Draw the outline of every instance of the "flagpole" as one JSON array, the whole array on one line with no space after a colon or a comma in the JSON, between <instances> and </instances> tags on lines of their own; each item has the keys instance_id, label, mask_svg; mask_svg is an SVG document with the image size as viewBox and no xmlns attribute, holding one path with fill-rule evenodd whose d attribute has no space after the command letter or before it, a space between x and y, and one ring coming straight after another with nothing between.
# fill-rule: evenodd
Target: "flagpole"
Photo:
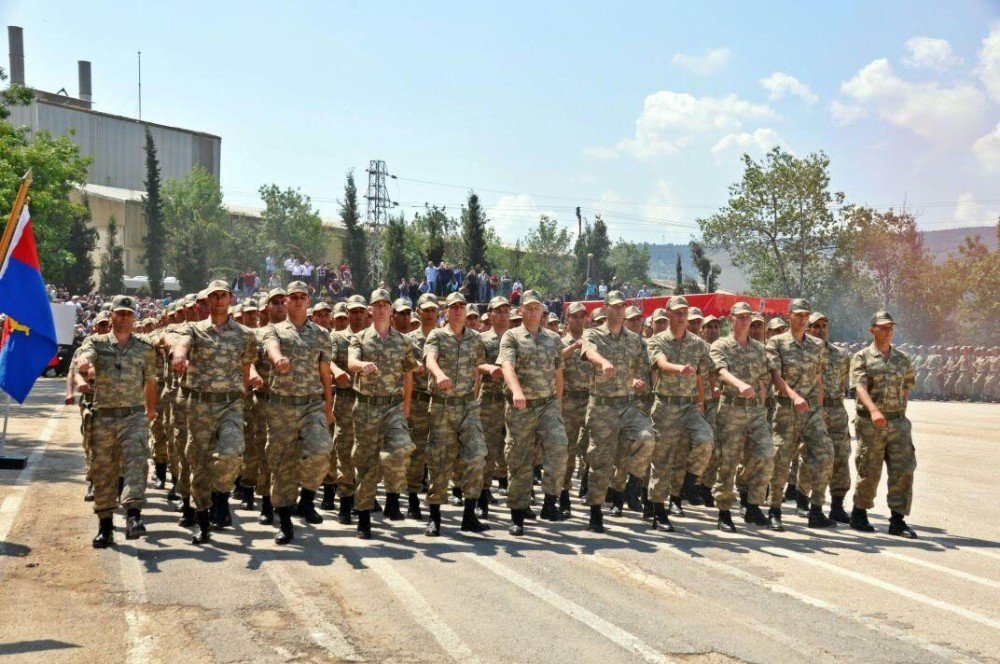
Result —
<instances>
[{"instance_id":1,"label":"flagpole","mask_svg":"<svg viewBox=\"0 0 1000 664\"><path fill-rule=\"evenodd\" d=\"M21 180L19 188L0 241L0 260L6 256L13 234L16 224L27 198L29 189L33 180L33 171L30 167Z\"/></svg>"}]
</instances>

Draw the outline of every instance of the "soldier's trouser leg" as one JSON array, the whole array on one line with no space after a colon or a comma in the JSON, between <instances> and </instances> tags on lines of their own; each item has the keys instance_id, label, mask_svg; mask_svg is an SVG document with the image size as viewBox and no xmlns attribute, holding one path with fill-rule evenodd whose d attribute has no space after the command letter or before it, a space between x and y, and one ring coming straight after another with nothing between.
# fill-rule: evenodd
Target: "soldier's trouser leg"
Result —
<instances>
[{"instance_id":1,"label":"soldier's trouser leg","mask_svg":"<svg viewBox=\"0 0 1000 664\"><path fill-rule=\"evenodd\" d=\"M804 445L800 445L798 451L791 454L791 459L790 470L788 476L791 479L797 479L800 473L800 462L805 454ZM798 484L797 487L799 491L808 496L809 492L803 489L801 484ZM811 480L810 472L807 468L806 473L806 478L807 482Z\"/></svg>"},{"instance_id":2,"label":"soldier's trouser leg","mask_svg":"<svg viewBox=\"0 0 1000 664\"><path fill-rule=\"evenodd\" d=\"M81 403L80 407L81 419L81 441L85 460L86 474L85 476L88 481L92 481L90 448L93 431L93 414L90 408Z\"/></svg>"},{"instance_id":3,"label":"soldier's trouser leg","mask_svg":"<svg viewBox=\"0 0 1000 664\"><path fill-rule=\"evenodd\" d=\"M465 497L474 498L478 496L483 486L483 467L486 455L486 447L479 415L479 406L474 402L456 405L432 404L429 413L431 434L427 446L427 456L430 479L427 499L429 504L436 505L444 504L448 495L448 481L454 476L456 486L461 488Z\"/></svg>"},{"instance_id":4,"label":"soldier's trouser leg","mask_svg":"<svg viewBox=\"0 0 1000 664\"><path fill-rule=\"evenodd\" d=\"M717 401L706 401L706 406L704 416L715 437L715 441L708 462L700 476L699 484L706 487L711 488L715 483L720 463L719 462L718 441L716 424L719 405Z\"/></svg>"},{"instance_id":5,"label":"soldier's trouser leg","mask_svg":"<svg viewBox=\"0 0 1000 664\"><path fill-rule=\"evenodd\" d=\"M848 423L848 416L842 402L838 401L825 407L828 419L828 425L827 432L833 447L833 461L829 486L831 498L841 498L845 497L851 486L850 469L851 439ZM801 478L804 471L800 467L798 487L806 486Z\"/></svg>"},{"instance_id":6,"label":"soldier's trouser leg","mask_svg":"<svg viewBox=\"0 0 1000 664\"><path fill-rule=\"evenodd\" d=\"M124 508L140 508L144 505L147 476L147 463L149 456L149 433L148 422L143 411L120 418L97 418L91 442L91 458L95 500L94 510L100 518L110 517L119 501L118 492L119 477L125 477L120 502Z\"/></svg>"},{"instance_id":7,"label":"soldier's trouser leg","mask_svg":"<svg viewBox=\"0 0 1000 664\"><path fill-rule=\"evenodd\" d=\"M105 418L93 429L88 454L90 458L91 475L94 486L94 511L99 518L111 517L118 503L118 481L121 470L121 451L116 428L111 423L113 419Z\"/></svg>"},{"instance_id":8,"label":"soldier's trouser leg","mask_svg":"<svg viewBox=\"0 0 1000 664\"><path fill-rule=\"evenodd\" d=\"M649 488L649 497L652 502L664 502L672 495L677 495L682 484L685 471L700 476L707 464L714 448L714 434L696 404L676 405L666 404L657 399L653 405L652 414L656 438L652 460L652 470ZM680 476L675 475L679 465Z\"/></svg>"},{"instance_id":9,"label":"soldier's trouser leg","mask_svg":"<svg viewBox=\"0 0 1000 664\"><path fill-rule=\"evenodd\" d=\"M421 492L425 466L429 466L426 456L426 450L428 445L429 425L428 402L415 398L411 401L409 425L412 441L414 445L414 450L410 457L406 471L406 485L405 489L407 493L416 493Z\"/></svg>"},{"instance_id":10,"label":"soldier's trouser leg","mask_svg":"<svg viewBox=\"0 0 1000 664\"><path fill-rule=\"evenodd\" d=\"M828 434L823 417L824 409L816 408L800 415L807 418L802 429L800 449L800 453L792 456L801 458L798 473L797 491L810 498L810 505L821 507L824 503L827 489L830 483L835 453L833 443ZM797 476L793 474L788 476L794 479ZM795 472L793 463L791 472ZM777 473L777 466L773 472Z\"/></svg>"},{"instance_id":11,"label":"soldier's trouser leg","mask_svg":"<svg viewBox=\"0 0 1000 664\"><path fill-rule=\"evenodd\" d=\"M228 403L216 404L188 399L188 441L186 452L191 471L191 494L196 510L201 511L212 507L211 492L228 492L239 470L243 452L243 411L242 400L235 400Z\"/></svg>"},{"instance_id":12,"label":"soldier's trouser leg","mask_svg":"<svg viewBox=\"0 0 1000 664\"><path fill-rule=\"evenodd\" d=\"M586 456L590 469L587 503L592 506L602 504L612 477L614 458L622 440L627 445L628 455L622 457L622 466L625 471L639 477L644 477L652 456L655 438L651 422L634 403L622 407L598 405L592 401L587 406L586 427L592 440Z\"/></svg>"},{"instance_id":13,"label":"soldier's trouser leg","mask_svg":"<svg viewBox=\"0 0 1000 664\"><path fill-rule=\"evenodd\" d=\"M335 403L335 414L334 453L336 457L336 477L328 475L327 482L335 481L338 486L338 494L341 498L354 495L356 480L355 467L353 458L355 443L354 408L355 402L354 398L338 392Z\"/></svg>"},{"instance_id":14,"label":"soldier's trouser leg","mask_svg":"<svg viewBox=\"0 0 1000 664\"><path fill-rule=\"evenodd\" d=\"M587 405L589 400L587 397L576 397L568 398L564 397L563 404L563 418L568 444L567 462L561 489L569 491L572 487L572 477L576 468L579 448L578 444L585 419Z\"/></svg>"},{"instance_id":15,"label":"soldier's trouser leg","mask_svg":"<svg viewBox=\"0 0 1000 664\"><path fill-rule=\"evenodd\" d=\"M554 398L518 411L509 403L505 412L507 436L505 453L509 476L507 504L512 509L525 509L530 503L536 445L541 445L543 461L543 493L557 495L564 475L568 445L558 400Z\"/></svg>"},{"instance_id":16,"label":"soldier's trouser leg","mask_svg":"<svg viewBox=\"0 0 1000 664\"><path fill-rule=\"evenodd\" d=\"M240 474L240 486L251 488L256 487L258 480L260 468L260 460L255 442L257 422L253 411L255 407L253 394L248 394L244 399L244 449L242 461L242 468Z\"/></svg>"},{"instance_id":17,"label":"soldier's trouser leg","mask_svg":"<svg viewBox=\"0 0 1000 664\"><path fill-rule=\"evenodd\" d=\"M156 416L150 426L150 434L152 446L152 456L155 464L167 463L168 459L168 443L165 426L164 402L158 399L158 404L156 412Z\"/></svg>"},{"instance_id":18,"label":"soldier's trouser leg","mask_svg":"<svg viewBox=\"0 0 1000 664\"><path fill-rule=\"evenodd\" d=\"M405 476L405 468L414 447L410 437L401 403L382 406L363 403L359 399L354 406L354 416L355 448L352 456L356 475L356 484L354 488L355 504L359 511L370 511L374 505L380 465L401 476Z\"/></svg>"},{"instance_id":19,"label":"soldier's trouser leg","mask_svg":"<svg viewBox=\"0 0 1000 664\"><path fill-rule=\"evenodd\" d=\"M763 503L769 478L772 473L775 451L766 417L766 410L761 406L741 406L721 403L717 421L717 444L720 456L720 466L713 492L719 511L731 509L734 497L734 484L737 463L745 446L749 446L742 472L749 494L748 499L751 504L759 505Z\"/></svg>"},{"instance_id":20,"label":"soldier's trouser leg","mask_svg":"<svg viewBox=\"0 0 1000 664\"><path fill-rule=\"evenodd\" d=\"M145 501L148 471L148 460L150 456L150 444L149 423L143 411L117 421L122 461L121 474L124 480L120 503L126 509L134 508L141 509Z\"/></svg>"},{"instance_id":21,"label":"soldier's trouser leg","mask_svg":"<svg viewBox=\"0 0 1000 664\"><path fill-rule=\"evenodd\" d=\"M480 419L482 424L486 449L486 456L484 461L482 487L489 488L492 484L494 477L498 476L499 466L504 457L504 402L481 394L479 402L480 410Z\"/></svg>"},{"instance_id":22,"label":"soldier's trouser leg","mask_svg":"<svg viewBox=\"0 0 1000 664\"><path fill-rule=\"evenodd\" d=\"M271 496L271 469L267 459L266 448L269 437L269 429L264 411L265 403L261 400L256 400L251 414L255 421L253 443L256 448L254 455L257 461L258 470L257 475L257 480L255 485L256 493L261 496Z\"/></svg>"},{"instance_id":23,"label":"soldier's trouser leg","mask_svg":"<svg viewBox=\"0 0 1000 664\"><path fill-rule=\"evenodd\" d=\"M870 419L858 417L855 422L859 442L855 459L858 477L854 495L854 506L861 509L873 509L876 492L881 478L883 460L886 465L888 477L887 502L890 510L898 512L905 516L909 515L912 501L912 489L916 460L911 434L911 423L906 417L888 421L886 427L876 427Z\"/></svg>"},{"instance_id":24,"label":"soldier's trouser leg","mask_svg":"<svg viewBox=\"0 0 1000 664\"><path fill-rule=\"evenodd\" d=\"M176 468L174 476L176 480L176 491L183 499L191 496L190 482L192 478L186 450L188 438L188 410L187 400L183 398L175 391L174 401L172 405L172 420L174 424L173 447L176 460Z\"/></svg>"},{"instance_id":25,"label":"soldier's trouser leg","mask_svg":"<svg viewBox=\"0 0 1000 664\"><path fill-rule=\"evenodd\" d=\"M799 455L799 448L802 443L806 426L810 419L811 411L803 413L796 412L792 405L781 402L776 404L772 420L773 438L775 449L775 453L770 480L770 506L777 509L781 506L793 456Z\"/></svg>"},{"instance_id":26,"label":"soldier's trouser leg","mask_svg":"<svg viewBox=\"0 0 1000 664\"><path fill-rule=\"evenodd\" d=\"M332 445L324 413L324 402L320 400L306 405L292 405L269 402L265 410L270 431L274 432L267 442L266 453L271 471L271 501L274 508L289 506L297 500L299 483L307 490L317 491L329 469L329 452Z\"/></svg>"}]
</instances>

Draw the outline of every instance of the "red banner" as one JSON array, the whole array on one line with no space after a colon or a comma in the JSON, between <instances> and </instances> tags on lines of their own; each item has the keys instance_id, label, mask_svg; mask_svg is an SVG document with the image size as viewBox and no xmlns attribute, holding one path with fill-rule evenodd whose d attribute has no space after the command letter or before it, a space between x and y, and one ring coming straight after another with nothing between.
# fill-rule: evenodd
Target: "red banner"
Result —
<instances>
[{"instance_id":1,"label":"red banner","mask_svg":"<svg viewBox=\"0 0 1000 664\"><path fill-rule=\"evenodd\" d=\"M747 295L723 293L709 293L707 294L688 294L684 295L690 306L700 308L704 316L713 315L717 317L727 316L732 305L740 301L746 301L754 311L768 317L779 315L786 316L790 298L765 298ZM666 307L669 296L661 297L635 298L629 299L629 305L634 305L639 307L644 317L650 316L655 309ZM599 300L581 302L589 312L603 305L603 301Z\"/></svg>"}]
</instances>

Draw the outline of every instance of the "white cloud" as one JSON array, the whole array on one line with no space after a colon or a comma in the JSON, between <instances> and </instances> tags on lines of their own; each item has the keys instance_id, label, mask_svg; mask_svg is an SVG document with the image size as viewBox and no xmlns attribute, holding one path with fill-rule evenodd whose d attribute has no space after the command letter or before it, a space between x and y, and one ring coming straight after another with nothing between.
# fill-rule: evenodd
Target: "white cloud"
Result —
<instances>
[{"instance_id":1,"label":"white cloud","mask_svg":"<svg viewBox=\"0 0 1000 664\"><path fill-rule=\"evenodd\" d=\"M954 221L957 226L989 226L995 224L1000 216L1000 212L994 209L990 209L977 201L973 193L969 192L965 192L958 195L958 204L955 211Z\"/></svg>"},{"instance_id":2,"label":"white cloud","mask_svg":"<svg viewBox=\"0 0 1000 664\"><path fill-rule=\"evenodd\" d=\"M782 72L775 72L760 81L764 88L769 91L769 99L773 101L781 99L787 95L799 97L808 104L813 104L818 100L818 96L806 85L794 77Z\"/></svg>"},{"instance_id":3,"label":"white cloud","mask_svg":"<svg viewBox=\"0 0 1000 664\"><path fill-rule=\"evenodd\" d=\"M731 56L731 51L726 48L709 49L704 55L690 55L678 53L673 56L672 63L677 66L687 69L695 73L705 75L711 74L720 69L727 64Z\"/></svg>"},{"instance_id":4,"label":"white cloud","mask_svg":"<svg viewBox=\"0 0 1000 664\"><path fill-rule=\"evenodd\" d=\"M862 106L845 104L837 100L830 102L829 110L837 126L846 126L852 123L859 118L867 115L867 112Z\"/></svg>"},{"instance_id":5,"label":"white cloud","mask_svg":"<svg viewBox=\"0 0 1000 664\"><path fill-rule=\"evenodd\" d=\"M841 92L857 104L873 110L881 117L893 124L910 130L930 142L949 147L966 147L981 127L986 108L986 99L980 90L967 83L959 83L948 88L936 82L908 82L897 76L887 59L877 59L864 67L851 79L842 84Z\"/></svg>"},{"instance_id":6,"label":"white cloud","mask_svg":"<svg viewBox=\"0 0 1000 664\"><path fill-rule=\"evenodd\" d=\"M948 41L925 36L917 36L908 40L905 45L908 55L903 58L902 62L906 65L913 68L927 68L941 70L960 63L961 59L954 55Z\"/></svg>"},{"instance_id":7,"label":"white cloud","mask_svg":"<svg viewBox=\"0 0 1000 664\"><path fill-rule=\"evenodd\" d=\"M716 142L711 151L717 162L721 163L744 153L765 153L776 145L784 144L779 135L771 128L760 128L751 133L745 132L728 134Z\"/></svg>"},{"instance_id":8,"label":"white cloud","mask_svg":"<svg viewBox=\"0 0 1000 664\"><path fill-rule=\"evenodd\" d=\"M973 145L973 151L976 156L986 168L1000 170L1000 123L998 123L994 130L986 135L979 138Z\"/></svg>"},{"instance_id":9,"label":"white cloud","mask_svg":"<svg viewBox=\"0 0 1000 664\"><path fill-rule=\"evenodd\" d=\"M741 130L745 121L769 120L778 117L769 106L750 102L731 94L723 98L705 97L696 97L690 94L667 91L660 91L646 97L643 110L636 122L636 133L634 138L624 139L618 145L619 150L643 159L661 155L673 155L689 144L697 134L708 132L731 132Z\"/></svg>"},{"instance_id":10,"label":"white cloud","mask_svg":"<svg viewBox=\"0 0 1000 664\"><path fill-rule=\"evenodd\" d=\"M982 46L979 55L979 66L977 72L979 77L993 101L1000 103L1000 22L993 24L987 37L983 39Z\"/></svg>"},{"instance_id":11,"label":"white cloud","mask_svg":"<svg viewBox=\"0 0 1000 664\"><path fill-rule=\"evenodd\" d=\"M532 196L525 194L504 195L493 206L486 206L487 217L490 224L503 242L512 244L519 238L523 239L531 228L535 227L541 215L545 214L551 218L558 218L557 214L538 205Z\"/></svg>"},{"instance_id":12,"label":"white cloud","mask_svg":"<svg viewBox=\"0 0 1000 664\"><path fill-rule=\"evenodd\" d=\"M613 159L619 157L619 152L615 148L606 146L596 146L583 149L583 155L594 159Z\"/></svg>"}]
</instances>

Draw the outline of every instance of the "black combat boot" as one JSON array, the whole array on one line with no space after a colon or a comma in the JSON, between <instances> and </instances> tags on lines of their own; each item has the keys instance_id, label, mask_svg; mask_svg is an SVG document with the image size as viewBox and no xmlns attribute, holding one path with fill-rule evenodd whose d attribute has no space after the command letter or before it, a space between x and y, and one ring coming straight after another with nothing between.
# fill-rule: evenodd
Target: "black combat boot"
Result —
<instances>
[{"instance_id":1,"label":"black combat boot","mask_svg":"<svg viewBox=\"0 0 1000 664\"><path fill-rule=\"evenodd\" d=\"M851 528L864 532L875 532L875 528L869 523L866 510L855 507L852 510L850 524Z\"/></svg>"},{"instance_id":2,"label":"black combat boot","mask_svg":"<svg viewBox=\"0 0 1000 664\"><path fill-rule=\"evenodd\" d=\"M323 496L320 507L324 510L332 510L336 508L336 492L337 484L325 483L323 485Z\"/></svg>"},{"instance_id":3,"label":"black combat boot","mask_svg":"<svg viewBox=\"0 0 1000 664\"><path fill-rule=\"evenodd\" d=\"M795 501L797 496L797 491L795 483L789 483L786 487L784 494L784 502L791 502Z\"/></svg>"},{"instance_id":4,"label":"black combat boot","mask_svg":"<svg viewBox=\"0 0 1000 664\"><path fill-rule=\"evenodd\" d=\"M715 503L714 498L711 487L703 485L699 485L698 490L701 497L705 506L711 508L715 507Z\"/></svg>"},{"instance_id":5,"label":"black combat boot","mask_svg":"<svg viewBox=\"0 0 1000 664\"><path fill-rule=\"evenodd\" d=\"M418 520L422 520L422 514L420 505L420 501L418 493L408 493L408 509L405 517Z\"/></svg>"},{"instance_id":6,"label":"black combat boot","mask_svg":"<svg viewBox=\"0 0 1000 664\"><path fill-rule=\"evenodd\" d=\"M488 485L483 490L487 498L488 505L495 505L499 504L499 500L493 495Z\"/></svg>"},{"instance_id":7,"label":"black combat boot","mask_svg":"<svg viewBox=\"0 0 1000 664\"><path fill-rule=\"evenodd\" d=\"M232 520L229 505L229 496L228 492L213 492L214 518L212 520L218 528L228 527L232 525Z\"/></svg>"},{"instance_id":8,"label":"black combat boot","mask_svg":"<svg viewBox=\"0 0 1000 664\"><path fill-rule=\"evenodd\" d=\"M536 486L541 486L543 479L542 468L541 464L533 467L533 484Z\"/></svg>"},{"instance_id":9,"label":"black combat boot","mask_svg":"<svg viewBox=\"0 0 1000 664\"><path fill-rule=\"evenodd\" d=\"M246 510L253 510L255 507L255 496L254 498L255 491L254 487L242 486L242 498L240 502L240 508Z\"/></svg>"},{"instance_id":10,"label":"black combat boot","mask_svg":"<svg viewBox=\"0 0 1000 664\"><path fill-rule=\"evenodd\" d=\"M141 518L141 510L138 508L130 508L126 510L126 539L138 539L146 534L146 529Z\"/></svg>"},{"instance_id":11,"label":"black combat boot","mask_svg":"<svg viewBox=\"0 0 1000 664\"><path fill-rule=\"evenodd\" d=\"M556 496L552 494L545 494L542 509L540 515L542 519L550 521L563 521L565 518L559 511L556 506Z\"/></svg>"},{"instance_id":12,"label":"black combat boot","mask_svg":"<svg viewBox=\"0 0 1000 664\"><path fill-rule=\"evenodd\" d=\"M171 487L168 492L166 496L168 501L175 501L180 500L180 496L177 492L177 480L175 476L171 472Z\"/></svg>"},{"instance_id":13,"label":"black combat boot","mask_svg":"<svg viewBox=\"0 0 1000 664\"><path fill-rule=\"evenodd\" d=\"M832 497L829 517L836 522L846 524L850 524L850 516L844 509L843 503L844 501L844 497Z\"/></svg>"},{"instance_id":14,"label":"black combat boot","mask_svg":"<svg viewBox=\"0 0 1000 664\"><path fill-rule=\"evenodd\" d=\"M570 495L568 490L561 490L559 497L559 511L564 518L569 518L571 515L571 502Z\"/></svg>"},{"instance_id":15,"label":"black combat boot","mask_svg":"<svg viewBox=\"0 0 1000 664\"><path fill-rule=\"evenodd\" d=\"M440 505L430 504L429 507L429 517L425 531L425 535L431 537L436 537L440 535L441 520Z\"/></svg>"},{"instance_id":16,"label":"black combat boot","mask_svg":"<svg viewBox=\"0 0 1000 664\"><path fill-rule=\"evenodd\" d=\"M769 526L769 520L763 513L761 509L758 505L748 504L743 518L745 523L751 524L757 526Z\"/></svg>"},{"instance_id":17,"label":"black combat boot","mask_svg":"<svg viewBox=\"0 0 1000 664\"><path fill-rule=\"evenodd\" d=\"M686 517L682 506L682 502L680 496L670 496L669 501L669 513L677 517L682 518Z\"/></svg>"},{"instance_id":18,"label":"black combat boot","mask_svg":"<svg viewBox=\"0 0 1000 664\"><path fill-rule=\"evenodd\" d=\"M371 510L358 510L357 536L361 539L371 539Z\"/></svg>"},{"instance_id":19,"label":"black combat boot","mask_svg":"<svg viewBox=\"0 0 1000 664\"><path fill-rule=\"evenodd\" d=\"M732 520L731 512L728 510L720 510L717 524L717 528L722 531L732 533L736 532L736 528Z\"/></svg>"},{"instance_id":20,"label":"black combat boot","mask_svg":"<svg viewBox=\"0 0 1000 664\"><path fill-rule=\"evenodd\" d=\"M768 518L768 528L773 531L778 532L783 532L784 530L782 523L782 515L781 508L772 508L769 509Z\"/></svg>"},{"instance_id":21,"label":"black combat boot","mask_svg":"<svg viewBox=\"0 0 1000 664\"><path fill-rule=\"evenodd\" d=\"M642 488L642 483L639 478L629 473L624 493L625 503L630 511L639 512L643 512L643 506L640 497Z\"/></svg>"},{"instance_id":22,"label":"black combat boot","mask_svg":"<svg viewBox=\"0 0 1000 664\"><path fill-rule=\"evenodd\" d=\"M208 509L196 512L197 531L192 535L192 543L195 544L207 543L211 538L211 523Z\"/></svg>"},{"instance_id":23,"label":"black combat boot","mask_svg":"<svg viewBox=\"0 0 1000 664\"><path fill-rule=\"evenodd\" d=\"M476 499L470 498L464 499L464 507L463 516L460 529L467 532L481 533L489 529L489 525L480 522L475 512L476 508Z\"/></svg>"},{"instance_id":24,"label":"black combat boot","mask_svg":"<svg viewBox=\"0 0 1000 664\"><path fill-rule=\"evenodd\" d=\"M88 481L88 486L83 500L86 502L94 502L94 486L92 481Z\"/></svg>"},{"instance_id":25,"label":"black combat boot","mask_svg":"<svg viewBox=\"0 0 1000 664\"><path fill-rule=\"evenodd\" d=\"M739 498L739 503L740 507L739 512L741 517L745 517L748 504L748 490L741 490L738 492Z\"/></svg>"},{"instance_id":26,"label":"black combat boot","mask_svg":"<svg viewBox=\"0 0 1000 664\"><path fill-rule=\"evenodd\" d=\"M652 519L655 515L655 504L649 500L648 487L643 487L643 490L641 498L643 505L642 519Z\"/></svg>"},{"instance_id":27,"label":"black combat boot","mask_svg":"<svg viewBox=\"0 0 1000 664\"><path fill-rule=\"evenodd\" d=\"M476 501L476 509L477 517L483 520L487 520L489 516L489 512L490 498L488 489L482 489L479 497Z\"/></svg>"},{"instance_id":28,"label":"black combat boot","mask_svg":"<svg viewBox=\"0 0 1000 664\"><path fill-rule=\"evenodd\" d=\"M196 522L195 512L194 508L190 505L190 498L185 496L182 500L182 505L181 509L182 515L179 521L179 525L186 528L189 527L194 526Z\"/></svg>"},{"instance_id":29,"label":"black combat boot","mask_svg":"<svg viewBox=\"0 0 1000 664\"><path fill-rule=\"evenodd\" d=\"M371 512L375 514L382 514L382 507L378 501L376 497L373 501L373 507Z\"/></svg>"},{"instance_id":30,"label":"black combat boot","mask_svg":"<svg viewBox=\"0 0 1000 664\"><path fill-rule=\"evenodd\" d=\"M269 495L264 495L261 500L261 509L258 521L261 525L271 525L273 521L274 512L272 503Z\"/></svg>"},{"instance_id":31,"label":"black combat boot","mask_svg":"<svg viewBox=\"0 0 1000 664\"><path fill-rule=\"evenodd\" d=\"M449 496L447 500L449 505L457 506L461 506L464 504L462 490L458 487L452 487L451 492L451 496Z\"/></svg>"},{"instance_id":32,"label":"black combat boot","mask_svg":"<svg viewBox=\"0 0 1000 664\"><path fill-rule=\"evenodd\" d=\"M702 505L704 501L697 489L697 483L698 477L692 473L688 472L685 475L681 492L681 497L692 505Z\"/></svg>"},{"instance_id":33,"label":"black combat boot","mask_svg":"<svg viewBox=\"0 0 1000 664\"><path fill-rule=\"evenodd\" d=\"M521 510L523 518L526 520L537 520L537 516L535 512L531 509L530 505Z\"/></svg>"},{"instance_id":34,"label":"black combat boot","mask_svg":"<svg viewBox=\"0 0 1000 664\"><path fill-rule=\"evenodd\" d=\"M118 477L118 486L117 495L120 502L124 487L125 481L123 476Z\"/></svg>"},{"instance_id":35,"label":"black combat boot","mask_svg":"<svg viewBox=\"0 0 1000 664\"><path fill-rule=\"evenodd\" d=\"M387 493L385 508L383 512L384 517L392 521L399 521L404 520L404 516L400 510L399 493Z\"/></svg>"},{"instance_id":36,"label":"black combat boot","mask_svg":"<svg viewBox=\"0 0 1000 664\"><path fill-rule=\"evenodd\" d=\"M498 479L498 489L503 495L507 495L509 486L508 476L504 476L499 478Z\"/></svg>"},{"instance_id":37,"label":"black combat boot","mask_svg":"<svg viewBox=\"0 0 1000 664\"><path fill-rule=\"evenodd\" d=\"M579 485L578 496L579 500L585 500L588 492L589 478L589 465L584 467L581 476Z\"/></svg>"},{"instance_id":38,"label":"black combat boot","mask_svg":"<svg viewBox=\"0 0 1000 664\"><path fill-rule=\"evenodd\" d=\"M602 508L602 505L590 505L590 517L588 525L588 530L597 533L603 533L604 531Z\"/></svg>"},{"instance_id":39,"label":"black combat boot","mask_svg":"<svg viewBox=\"0 0 1000 664\"><path fill-rule=\"evenodd\" d=\"M315 491L309 490L302 488L300 491L300 496L297 505L297 514L310 524L319 524L323 522L322 516L316 511L314 503ZM398 510L398 502L397 504L397 512Z\"/></svg>"},{"instance_id":40,"label":"black combat boot","mask_svg":"<svg viewBox=\"0 0 1000 664\"><path fill-rule=\"evenodd\" d=\"M165 463L156 463L154 467L154 473L155 477L154 486L155 489L165 489L166 480L167 464Z\"/></svg>"},{"instance_id":41,"label":"black combat boot","mask_svg":"<svg viewBox=\"0 0 1000 664\"><path fill-rule=\"evenodd\" d=\"M279 518L279 530L274 539L276 544L281 545L287 544L293 540L294 532L291 516L291 511L290 506L278 507L276 511Z\"/></svg>"},{"instance_id":42,"label":"black combat boot","mask_svg":"<svg viewBox=\"0 0 1000 664\"><path fill-rule=\"evenodd\" d=\"M665 504L661 502L653 504L654 515L653 513L652 529L654 530L666 532L674 532L674 527L670 524Z\"/></svg>"},{"instance_id":43,"label":"black combat boot","mask_svg":"<svg viewBox=\"0 0 1000 664\"><path fill-rule=\"evenodd\" d=\"M616 517L620 517L623 515L624 499L623 492L612 490L610 515Z\"/></svg>"},{"instance_id":44,"label":"black combat boot","mask_svg":"<svg viewBox=\"0 0 1000 664\"><path fill-rule=\"evenodd\" d=\"M800 491L796 491L796 515L800 517L806 518L810 516L810 510L809 497L804 494Z\"/></svg>"},{"instance_id":45,"label":"black combat boot","mask_svg":"<svg viewBox=\"0 0 1000 664\"><path fill-rule=\"evenodd\" d=\"M349 496L342 496L340 499L340 504L338 514L338 523L345 525L349 525L352 524L352 511L354 504L354 495Z\"/></svg>"},{"instance_id":46,"label":"black combat boot","mask_svg":"<svg viewBox=\"0 0 1000 664\"><path fill-rule=\"evenodd\" d=\"M891 510L891 514L888 531L890 535L898 536L910 539L916 539L917 535L906 523L902 514Z\"/></svg>"},{"instance_id":47,"label":"black combat boot","mask_svg":"<svg viewBox=\"0 0 1000 664\"><path fill-rule=\"evenodd\" d=\"M813 505L809 507L808 516L808 527L813 528L829 528L836 527L836 522L823 514L822 507L818 505Z\"/></svg>"},{"instance_id":48,"label":"black combat boot","mask_svg":"<svg viewBox=\"0 0 1000 664\"><path fill-rule=\"evenodd\" d=\"M107 517L99 519L99 529L98 534L92 539L92 546L99 549L106 548L114 542L113 529L113 521L112 517Z\"/></svg>"},{"instance_id":49,"label":"black combat boot","mask_svg":"<svg viewBox=\"0 0 1000 664\"><path fill-rule=\"evenodd\" d=\"M523 511L520 509L511 508L511 518L512 524L508 531L511 536L522 536L524 533L524 518Z\"/></svg>"}]
</instances>

